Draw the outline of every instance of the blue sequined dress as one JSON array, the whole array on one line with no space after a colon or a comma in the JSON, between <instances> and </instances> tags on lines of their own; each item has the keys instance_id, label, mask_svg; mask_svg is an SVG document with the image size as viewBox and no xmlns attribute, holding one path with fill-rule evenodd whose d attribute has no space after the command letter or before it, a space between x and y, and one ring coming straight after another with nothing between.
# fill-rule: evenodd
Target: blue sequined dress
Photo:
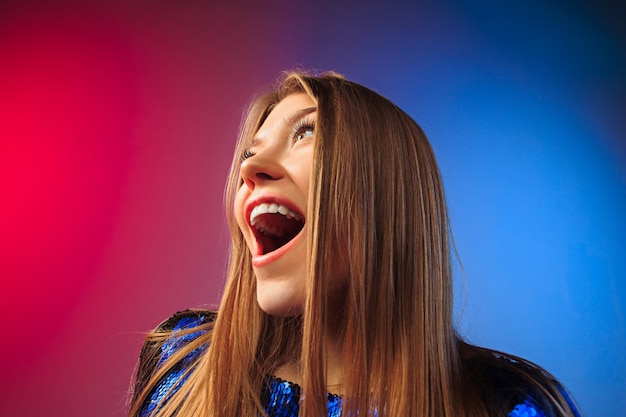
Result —
<instances>
[{"instance_id":1,"label":"blue sequined dress","mask_svg":"<svg viewBox=\"0 0 626 417\"><path fill-rule=\"evenodd\" d=\"M202 334L203 330L195 332L176 335L177 331L190 329L214 320L215 313L204 311L186 311L177 314L161 326L162 330L172 330L174 335L160 345L158 355L147 355L146 351L151 348L147 342L143 347L135 394L142 389L142 384L153 371L160 366L177 350ZM298 417L300 401L300 388L297 384L271 376L267 376L261 394L261 400L268 417ZM151 392L147 400L143 405L141 416L147 417L175 391L186 379L185 372L201 352L205 350L206 345L191 352L167 374ZM552 415L541 408L531 394L518 397L512 407L507 408L508 412L507 417L551 417ZM328 417L340 417L342 408L342 397L334 394L327 394ZM563 392L569 400L567 393ZM577 412L575 417L580 417Z\"/></svg>"}]
</instances>

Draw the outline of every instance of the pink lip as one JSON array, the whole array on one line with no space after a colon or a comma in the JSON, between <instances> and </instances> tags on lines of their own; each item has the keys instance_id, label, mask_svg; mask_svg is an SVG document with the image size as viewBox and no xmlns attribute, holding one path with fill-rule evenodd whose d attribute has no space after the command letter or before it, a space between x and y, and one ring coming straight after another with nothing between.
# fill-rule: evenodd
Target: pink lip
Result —
<instances>
[{"instance_id":1,"label":"pink lip","mask_svg":"<svg viewBox=\"0 0 626 417\"><path fill-rule=\"evenodd\" d=\"M255 236L254 228L250 223L250 215L254 207L264 203L269 204L273 203L284 206L297 213L304 218L305 217L297 206L292 202L284 197L276 195L270 195L264 194L251 199L244 205L244 214L246 223ZM303 228L291 241L279 248L271 252L264 254L253 254L252 259L252 265L255 267L261 267L269 264L275 261L281 257L286 253L301 239Z\"/></svg>"}]
</instances>

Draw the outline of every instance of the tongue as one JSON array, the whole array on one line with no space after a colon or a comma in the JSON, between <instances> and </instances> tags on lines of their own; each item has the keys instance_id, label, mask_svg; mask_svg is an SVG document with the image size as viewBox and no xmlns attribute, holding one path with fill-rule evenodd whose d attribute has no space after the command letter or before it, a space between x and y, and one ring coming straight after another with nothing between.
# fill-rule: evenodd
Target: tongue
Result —
<instances>
[{"instance_id":1,"label":"tongue","mask_svg":"<svg viewBox=\"0 0 626 417\"><path fill-rule=\"evenodd\" d=\"M294 238L300 231L304 224L301 220L290 219L280 214L269 213L258 216L255 226L257 230L257 240L259 241L262 254L271 252L283 246Z\"/></svg>"}]
</instances>

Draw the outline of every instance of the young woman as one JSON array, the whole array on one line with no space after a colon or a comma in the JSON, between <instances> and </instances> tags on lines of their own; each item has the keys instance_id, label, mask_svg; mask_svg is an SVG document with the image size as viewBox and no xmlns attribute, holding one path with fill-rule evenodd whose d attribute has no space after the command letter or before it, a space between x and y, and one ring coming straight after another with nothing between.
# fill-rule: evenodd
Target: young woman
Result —
<instances>
[{"instance_id":1,"label":"young woman","mask_svg":"<svg viewBox=\"0 0 626 417\"><path fill-rule=\"evenodd\" d=\"M316 77L294 71L286 75L276 90L254 101L243 123L227 187L227 213L232 235L228 283L218 312L190 311L176 314L149 335L141 356L130 416L357 416L575 416L579 415L563 387L544 370L522 359L464 343L453 327L449 227L441 177L431 147L419 126L394 104L370 90L331 72Z\"/></svg>"}]
</instances>

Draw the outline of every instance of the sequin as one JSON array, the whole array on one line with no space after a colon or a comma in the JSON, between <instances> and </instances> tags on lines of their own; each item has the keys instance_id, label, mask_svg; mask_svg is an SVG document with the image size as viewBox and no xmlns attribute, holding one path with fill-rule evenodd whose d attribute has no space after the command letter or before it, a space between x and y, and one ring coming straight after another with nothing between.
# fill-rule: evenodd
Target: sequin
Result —
<instances>
[{"instance_id":1,"label":"sequin","mask_svg":"<svg viewBox=\"0 0 626 417\"><path fill-rule=\"evenodd\" d=\"M512 411L506 416L511 417L546 417L543 411L537 409L535 405L531 402L529 400L525 400L523 403L516 405Z\"/></svg>"},{"instance_id":2,"label":"sequin","mask_svg":"<svg viewBox=\"0 0 626 417\"><path fill-rule=\"evenodd\" d=\"M261 394L261 402L268 417L298 417L300 405L302 399L300 387L296 384L273 376L267 376ZM142 411L141 416L145 417L149 415L161 404L165 404L186 380L185 372L190 368L197 356L207 348L203 346L192 351L163 378L151 394ZM185 334L175 334L179 330L191 329L206 322L209 316L202 315L191 317L182 317L173 328L173 335L163 345L161 349L161 356L158 362L159 366L180 348L205 332L204 330ZM549 417L529 399L522 399L507 415L507 417ZM328 417L340 417L343 403L341 396L328 393L327 398Z\"/></svg>"},{"instance_id":3,"label":"sequin","mask_svg":"<svg viewBox=\"0 0 626 417\"><path fill-rule=\"evenodd\" d=\"M186 380L189 375L185 373L201 352L205 350L205 345L192 351L179 363L161 380L155 390L153 390L145 406L141 413L142 417L148 416L157 409L159 405L164 405ZM161 354L157 366L161 366L172 354L185 345L205 332L205 330L184 334L176 334L176 332L193 328L201 324L205 321L206 317L202 315L195 317L186 317L181 319L172 330L175 333L161 346Z\"/></svg>"},{"instance_id":4,"label":"sequin","mask_svg":"<svg viewBox=\"0 0 626 417\"><path fill-rule=\"evenodd\" d=\"M301 390L298 385L270 375L267 379L263 389L261 397L265 412L267 413L268 417L297 417L299 414L299 409L301 398ZM342 400L340 396L328 393L327 397L328 417L339 417L341 414L342 404Z\"/></svg>"}]
</instances>

